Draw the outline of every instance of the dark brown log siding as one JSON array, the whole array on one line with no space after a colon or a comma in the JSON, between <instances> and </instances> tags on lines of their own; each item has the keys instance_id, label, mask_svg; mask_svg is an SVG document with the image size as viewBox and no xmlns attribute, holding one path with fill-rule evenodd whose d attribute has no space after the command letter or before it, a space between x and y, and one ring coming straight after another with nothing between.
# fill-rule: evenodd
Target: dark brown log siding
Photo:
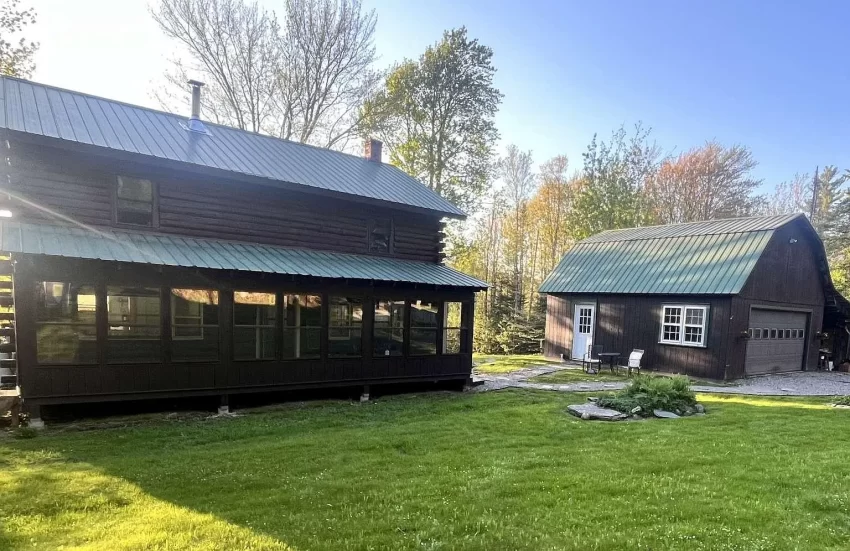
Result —
<instances>
[{"instance_id":1,"label":"dark brown log siding","mask_svg":"<svg viewBox=\"0 0 850 551\"><path fill-rule=\"evenodd\" d=\"M816 369L820 342L816 337L816 333L822 330L824 310L824 295L823 276L820 270L818 257L815 253L821 246L800 222L795 222L776 231L739 295L732 299L733 315L729 333L734 336L729 352L729 368L727 378L744 377L747 340L740 336L749 328L749 316L753 308L764 307L805 311L809 313L809 324L806 346L805 369Z\"/></svg>"},{"instance_id":2,"label":"dark brown log siding","mask_svg":"<svg viewBox=\"0 0 850 551\"><path fill-rule=\"evenodd\" d=\"M370 221L376 218L393 219L394 235L393 257L412 260L439 261L442 248L442 227L439 217L396 211L236 182L202 180L187 174L182 175L149 173L138 166L125 166L120 163L105 164L101 159L92 158L82 162L80 156L70 156L57 150L35 149L31 146L17 145L12 148L13 175L9 190L28 201L19 205L18 219L56 220L63 215L86 225L113 226L112 196L116 173L149 178L157 183L159 191L159 226L152 231L199 237L247 241L292 247L317 249L368 255L367 234Z\"/></svg>"},{"instance_id":3,"label":"dark brown log siding","mask_svg":"<svg viewBox=\"0 0 850 551\"><path fill-rule=\"evenodd\" d=\"M576 302L596 304L596 322L594 344L602 345L604 351L620 352L623 361L633 349L644 349L643 366L653 370L682 373L702 377L722 379L725 374L731 301L729 297L648 296L615 295L549 295L547 302L547 322L545 352L548 357L557 357L562 353L567 355L572 347L572 328L573 306ZM709 319L706 338L706 348L660 344L661 310L663 304L693 304L709 306Z\"/></svg>"},{"instance_id":4,"label":"dark brown log siding","mask_svg":"<svg viewBox=\"0 0 850 551\"><path fill-rule=\"evenodd\" d=\"M568 298L558 295L548 295L545 326L544 355L551 358L560 358L562 353L566 359L570 357L572 342L572 321L571 303Z\"/></svg>"},{"instance_id":5,"label":"dark brown log siding","mask_svg":"<svg viewBox=\"0 0 850 551\"><path fill-rule=\"evenodd\" d=\"M818 268L818 261L814 251L819 245L814 242L814 238L798 223L792 223L776 231L739 294L741 298L771 303L824 306L823 276Z\"/></svg>"},{"instance_id":6,"label":"dark brown log siding","mask_svg":"<svg viewBox=\"0 0 850 551\"><path fill-rule=\"evenodd\" d=\"M467 291L426 289L408 285L371 285L269 275L265 277L211 270L197 270L19 255L16 259L15 293L18 336L19 380L24 398L39 404L198 395L214 395L296 388L445 380L463 381L469 377L472 365L471 327L464 336L463 353L427 356L371 357L371 302L376 297L411 300L460 301L464 303L464 317L471 326L474 294ZM171 362L167 351L170 338L163 338L163 362L126 365L105 363L103 353L98 363L90 365L38 365L36 357L34 306L36 281L66 281L69 273L76 282L96 285L102 290L106 284L201 288L220 289L220 360L213 362ZM364 300L363 357L341 359L329 358L319 359L291 360L238 361L232 360L230 292L234 290L352 295ZM105 304L98 302L100 351L107 326ZM167 320L168 294L163 292L163 324Z\"/></svg>"}]
</instances>

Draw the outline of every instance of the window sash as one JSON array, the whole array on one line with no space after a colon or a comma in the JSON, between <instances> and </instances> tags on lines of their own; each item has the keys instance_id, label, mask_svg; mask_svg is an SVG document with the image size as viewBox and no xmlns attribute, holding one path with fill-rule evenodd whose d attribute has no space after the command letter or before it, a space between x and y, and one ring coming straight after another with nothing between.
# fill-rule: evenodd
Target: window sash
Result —
<instances>
[{"instance_id":1,"label":"window sash","mask_svg":"<svg viewBox=\"0 0 850 551\"><path fill-rule=\"evenodd\" d=\"M697 347L705 347L709 306L684 304L686 305L663 305L662 307L660 343Z\"/></svg>"},{"instance_id":2,"label":"window sash","mask_svg":"<svg viewBox=\"0 0 850 551\"><path fill-rule=\"evenodd\" d=\"M123 176L117 176L115 184L114 203L114 220L117 224L144 227L155 227L157 223L156 213L157 189L155 184L151 181L146 179ZM138 193L134 193L129 190L132 185L139 186ZM144 220L135 218L144 217Z\"/></svg>"}]
</instances>

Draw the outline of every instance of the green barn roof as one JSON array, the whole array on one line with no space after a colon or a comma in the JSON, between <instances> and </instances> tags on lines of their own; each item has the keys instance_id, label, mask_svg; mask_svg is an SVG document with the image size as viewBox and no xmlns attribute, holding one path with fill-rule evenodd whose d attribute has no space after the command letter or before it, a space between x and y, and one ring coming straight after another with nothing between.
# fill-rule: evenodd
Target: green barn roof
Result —
<instances>
[{"instance_id":1,"label":"green barn roof","mask_svg":"<svg viewBox=\"0 0 850 551\"><path fill-rule=\"evenodd\" d=\"M540 287L540 293L670 294L731 295L740 291L776 229L796 219L806 220L802 214L742 218L606 231L579 242L565 256Z\"/></svg>"},{"instance_id":2,"label":"green barn roof","mask_svg":"<svg viewBox=\"0 0 850 551\"><path fill-rule=\"evenodd\" d=\"M241 242L205 239L112 229L0 221L0 251L7 253L18 253L134 263L320 277L329 278L397 282L469 288L476 290L486 289L488 284L441 264L381 257L290 248Z\"/></svg>"}]
</instances>

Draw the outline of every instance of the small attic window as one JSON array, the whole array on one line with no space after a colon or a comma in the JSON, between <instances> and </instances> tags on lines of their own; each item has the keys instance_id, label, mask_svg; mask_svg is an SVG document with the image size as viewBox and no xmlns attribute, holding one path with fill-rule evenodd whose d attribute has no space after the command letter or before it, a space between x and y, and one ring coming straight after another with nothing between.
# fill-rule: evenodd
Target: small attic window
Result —
<instances>
[{"instance_id":1,"label":"small attic window","mask_svg":"<svg viewBox=\"0 0 850 551\"><path fill-rule=\"evenodd\" d=\"M123 176L118 176L116 181L115 202L115 220L117 224L152 227L156 225L156 185L149 180Z\"/></svg>"},{"instance_id":2,"label":"small attic window","mask_svg":"<svg viewBox=\"0 0 850 551\"><path fill-rule=\"evenodd\" d=\"M369 223L368 238L368 250L371 253L386 254L392 254L393 234L393 225L391 219L374 219Z\"/></svg>"}]
</instances>

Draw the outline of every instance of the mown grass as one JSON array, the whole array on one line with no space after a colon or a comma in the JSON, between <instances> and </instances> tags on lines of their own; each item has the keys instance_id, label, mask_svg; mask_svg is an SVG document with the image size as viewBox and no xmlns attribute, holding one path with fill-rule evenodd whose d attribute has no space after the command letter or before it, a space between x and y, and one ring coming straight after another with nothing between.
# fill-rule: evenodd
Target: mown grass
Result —
<instances>
[{"instance_id":1,"label":"mown grass","mask_svg":"<svg viewBox=\"0 0 850 551\"><path fill-rule=\"evenodd\" d=\"M529 382L551 384L568 384L594 382L628 382L631 380L626 373L611 373L606 366L600 373L594 374L586 373L580 368L560 370L552 373L535 377L528 379Z\"/></svg>"},{"instance_id":2,"label":"mown grass","mask_svg":"<svg viewBox=\"0 0 850 551\"><path fill-rule=\"evenodd\" d=\"M508 390L479 394L436 393L385 398L369 403L325 402L287 406L234 419L160 421L137 427L57 433L53 428L31 440L0 439L0 549L290 549L305 550L394 549L471 550L514 549L711 549L845 549L850 537L850 430L850 411L827 407L824 400L699 396L710 410L705 417L618 423L584 422L565 414L565 407L585 397L555 392Z\"/></svg>"},{"instance_id":3,"label":"mown grass","mask_svg":"<svg viewBox=\"0 0 850 551\"><path fill-rule=\"evenodd\" d=\"M559 361L546 359L541 355L486 355L477 353L473 355L473 361L477 370L480 372L493 374L508 373L530 367L562 363Z\"/></svg>"}]
</instances>

